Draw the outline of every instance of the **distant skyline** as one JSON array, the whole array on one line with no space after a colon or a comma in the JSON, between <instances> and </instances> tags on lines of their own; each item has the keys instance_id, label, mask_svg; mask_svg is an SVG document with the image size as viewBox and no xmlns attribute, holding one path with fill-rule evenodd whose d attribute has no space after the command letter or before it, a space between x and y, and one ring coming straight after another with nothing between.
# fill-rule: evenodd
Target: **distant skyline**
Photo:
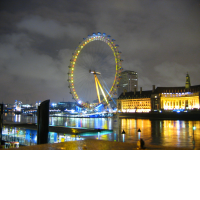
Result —
<instances>
[{"instance_id":1,"label":"distant skyline","mask_svg":"<svg viewBox=\"0 0 200 200\"><path fill-rule=\"evenodd\" d=\"M138 72L138 88L142 87L143 91L152 89L152 85L163 87L184 86L187 72L190 74L191 85L199 85L200 59L200 27L199 23L200 15L200 0L101 0L59 0L55 1L51 0L8 0L10 1L2 0L0 3L0 102L9 103L14 103L15 100L32 103L48 99L52 102L69 101L73 101L69 91L67 79L68 68L71 56L82 39L93 33L101 32L111 35L119 46L119 50L122 52L121 57L124 60L123 65L124 70L132 70Z\"/></svg>"}]
</instances>

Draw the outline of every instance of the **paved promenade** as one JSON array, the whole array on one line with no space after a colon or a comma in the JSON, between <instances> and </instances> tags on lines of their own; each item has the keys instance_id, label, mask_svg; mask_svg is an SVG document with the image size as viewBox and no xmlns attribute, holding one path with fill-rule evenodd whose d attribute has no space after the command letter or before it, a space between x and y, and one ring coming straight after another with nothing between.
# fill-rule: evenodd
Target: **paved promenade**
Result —
<instances>
[{"instance_id":1,"label":"paved promenade","mask_svg":"<svg viewBox=\"0 0 200 200\"><path fill-rule=\"evenodd\" d=\"M143 150L143 149L138 148L137 144L135 143L131 143L115 142L111 141L95 140L83 140L81 141L72 141L59 143L49 144L45 144L30 146L24 146L17 149L7 149L10 150ZM169 147L166 147L154 145L148 145L144 150L193 150L188 148ZM194 148L199 151L200 147L199 146L198 148Z\"/></svg>"}]
</instances>

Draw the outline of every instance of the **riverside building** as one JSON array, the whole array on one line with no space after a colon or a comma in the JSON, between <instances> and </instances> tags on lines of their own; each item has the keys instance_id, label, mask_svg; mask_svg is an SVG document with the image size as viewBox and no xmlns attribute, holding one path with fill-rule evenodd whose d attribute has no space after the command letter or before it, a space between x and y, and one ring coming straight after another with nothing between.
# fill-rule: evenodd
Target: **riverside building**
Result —
<instances>
[{"instance_id":1,"label":"riverside building","mask_svg":"<svg viewBox=\"0 0 200 200\"><path fill-rule=\"evenodd\" d=\"M188 110L199 109L200 105L199 97L200 95L200 85L191 86L189 74L187 72L185 87L159 87L155 88L155 85L153 85L152 90L146 91L142 91L142 88L140 88L140 91L128 92L123 92L119 97L117 100L117 107L118 111L123 112L148 112L158 110L167 110L171 111L176 110L176 111L183 110Z\"/></svg>"}]
</instances>

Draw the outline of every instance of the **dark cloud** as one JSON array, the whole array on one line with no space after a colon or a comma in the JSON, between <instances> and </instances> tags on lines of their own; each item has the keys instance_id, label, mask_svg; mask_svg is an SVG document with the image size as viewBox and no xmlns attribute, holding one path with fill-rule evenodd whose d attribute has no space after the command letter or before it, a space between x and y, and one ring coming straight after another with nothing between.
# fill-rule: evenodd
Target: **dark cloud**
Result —
<instances>
[{"instance_id":1,"label":"dark cloud","mask_svg":"<svg viewBox=\"0 0 200 200\"><path fill-rule=\"evenodd\" d=\"M137 71L139 75L139 87L143 87L143 89L151 89L152 85L161 86L183 86L185 82L185 76L188 71L191 78L191 83L194 85L200 84L198 74L200 67L200 27L199 23L200 15L200 1L196 0L162 0L103 0L99 1L85 0L32 0L28 1L2 0L0 6L0 80L1 84L0 95L0 101L7 103L13 103L15 99L25 102L29 98L29 102L42 101L46 99L53 101L72 101L69 91L67 79L68 67L73 52L84 37L95 32L104 32L111 35L119 46L119 50L122 51L123 65L123 69L133 70ZM108 83L109 71L105 70L106 74L104 77ZM90 76L89 72L86 76Z\"/></svg>"}]
</instances>

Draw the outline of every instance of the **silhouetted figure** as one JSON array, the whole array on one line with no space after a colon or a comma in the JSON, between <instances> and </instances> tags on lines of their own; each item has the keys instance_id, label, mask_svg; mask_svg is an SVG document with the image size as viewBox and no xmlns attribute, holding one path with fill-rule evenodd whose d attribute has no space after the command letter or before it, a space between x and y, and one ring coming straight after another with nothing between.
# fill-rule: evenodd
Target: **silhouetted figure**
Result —
<instances>
[{"instance_id":1,"label":"silhouetted figure","mask_svg":"<svg viewBox=\"0 0 200 200\"><path fill-rule=\"evenodd\" d=\"M125 131L123 129L122 134L125 134Z\"/></svg>"},{"instance_id":2,"label":"silhouetted figure","mask_svg":"<svg viewBox=\"0 0 200 200\"><path fill-rule=\"evenodd\" d=\"M139 127L138 132L141 132L140 128Z\"/></svg>"},{"instance_id":3,"label":"silhouetted figure","mask_svg":"<svg viewBox=\"0 0 200 200\"><path fill-rule=\"evenodd\" d=\"M145 149L147 147L144 146L145 144L144 140L141 138L142 139L138 140L137 145L138 146L137 149Z\"/></svg>"},{"instance_id":4,"label":"silhouetted figure","mask_svg":"<svg viewBox=\"0 0 200 200\"><path fill-rule=\"evenodd\" d=\"M141 148L143 149L145 144L144 140L141 138L140 141Z\"/></svg>"}]
</instances>

